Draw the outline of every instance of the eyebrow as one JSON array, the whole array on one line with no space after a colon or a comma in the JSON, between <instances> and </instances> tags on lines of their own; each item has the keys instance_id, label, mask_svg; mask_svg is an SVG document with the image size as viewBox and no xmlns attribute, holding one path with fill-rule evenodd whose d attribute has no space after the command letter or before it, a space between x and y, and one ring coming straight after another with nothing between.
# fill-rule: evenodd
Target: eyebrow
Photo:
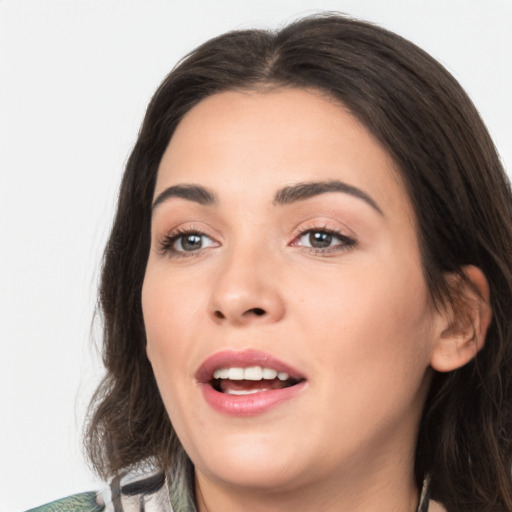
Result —
<instances>
[{"instance_id":1,"label":"eyebrow","mask_svg":"<svg viewBox=\"0 0 512 512\"><path fill-rule=\"evenodd\" d=\"M304 182L285 187L280 190L275 194L273 202L276 205L285 205L299 201L305 200L325 193L334 192L339 192L348 194L364 201L380 214L384 215L381 209L372 197L358 188L338 180L327 180L329 181L309 182Z\"/></svg>"},{"instance_id":2,"label":"eyebrow","mask_svg":"<svg viewBox=\"0 0 512 512\"><path fill-rule=\"evenodd\" d=\"M211 205L217 203L217 200L215 194L206 188L198 185L186 184L181 184L169 187L159 194L153 203L152 210L153 210L162 203L170 198L175 197L193 201L202 205Z\"/></svg>"},{"instance_id":3,"label":"eyebrow","mask_svg":"<svg viewBox=\"0 0 512 512\"><path fill-rule=\"evenodd\" d=\"M273 200L273 205L286 205L311 198L325 193L336 192L345 193L364 201L379 213L384 216L383 212L376 202L366 193L358 188L338 180L327 180L329 181L307 182L303 182L285 187L277 191ZM181 184L169 187L159 194L153 203L152 210L170 198L176 197L192 201L202 205L214 205L218 202L214 193L203 186L190 184Z\"/></svg>"}]
</instances>

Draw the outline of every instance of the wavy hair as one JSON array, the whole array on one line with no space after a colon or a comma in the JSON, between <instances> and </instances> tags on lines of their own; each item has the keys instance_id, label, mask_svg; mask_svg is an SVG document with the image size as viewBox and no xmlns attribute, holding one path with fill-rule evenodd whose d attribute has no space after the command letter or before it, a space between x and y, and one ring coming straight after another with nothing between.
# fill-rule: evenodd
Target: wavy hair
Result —
<instances>
[{"instance_id":1,"label":"wavy hair","mask_svg":"<svg viewBox=\"0 0 512 512\"><path fill-rule=\"evenodd\" d=\"M192 483L193 468L177 437L161 400L145 350L146 341L141 304L141 291L150 245L151 205L159 163L179 121L199 101L220 91L288 87L318 90L344 105L380 142L395 161L416 216L424 275L435 307L458 302L457 291L451 288L446 275L461 272L464 265L475 265L483 271L490 285L493 318L484 347L468 365L446 374L435 372L421 421L415 455L415 473L418 483L429 473L433 498L443 503L448 512L492 512L512 510L512 203L510 186L496 150L478 112L459 84L437 61L409 41L378 26L331 12L299 20L277 31L251 30L231 32L204 43L179 63L165 79L152 98L122 180L115 219L104 255L99 304L103 319L103 359L107 373L92 400L86 434L86 446L91 463L104 478L151 456L162 469L170 473L175 511L195 510Z\"/></svg>"}]
</instances>

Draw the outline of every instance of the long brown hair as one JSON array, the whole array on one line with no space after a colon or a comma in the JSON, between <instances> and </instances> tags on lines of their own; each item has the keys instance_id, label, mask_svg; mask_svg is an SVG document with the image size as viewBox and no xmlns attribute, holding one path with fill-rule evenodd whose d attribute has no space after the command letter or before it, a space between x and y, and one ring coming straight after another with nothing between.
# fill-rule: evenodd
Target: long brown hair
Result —
<instances>
[{"instance_id":1,"label":"long brown hair","mask_svg":"<svg viewBox=\"0 0 512 512\"><path fill-rule=\"evenodd\" d=\"M388 151L396 163L416 215L424 274L435 306L457 299L447 283L446 274L461 273L463 266L471 264L481 268L490 284L493 318L483 350L468 365L447 374L435 373L423 414L416 448L415 469L418 482L430 473L433 497L443 503L449 512L491 512L512 510L512 203L510 187L496 151L479 114L456 80L435 60L407 40L374 25L336 14L326 14L302 19L277 32L257 30L231 32L209 41L190 54L166 77L152 99L123 177L114 225L105 251L99 302L104 320L104 360L106 375L92 400L85 442L91 462L104 477L149 456L173 475L175 490L187 494L186 475L192 467L177 438L161 400L145 350L146 341L141 306L141 290L150 244L151 204L159 162L178 123L193 106L206 97L222 90L285 86L318 90L343 103Z\"/></svg>"}]
</instances>

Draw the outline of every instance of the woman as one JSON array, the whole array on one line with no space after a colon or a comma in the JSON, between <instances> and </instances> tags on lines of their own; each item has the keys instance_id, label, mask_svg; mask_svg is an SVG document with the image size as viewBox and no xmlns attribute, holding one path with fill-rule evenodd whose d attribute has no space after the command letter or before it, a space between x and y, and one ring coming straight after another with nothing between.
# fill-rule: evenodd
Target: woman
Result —
<instances>
[{"instance_id":1,"label":"woman","mask_svg":"<svg viewBox=\"0 0 512 512\"><path fill-rule=\"evenodd\" d=\"M81 495L79 509L106 510L303 511L507 511L512 510L511 384L512 216L510 188L492 142L475 109L456 81L434 60L407 40L372 25L333 14L303 19L275 33L260 31L234 32L209 41L190 55L165 79L152 100L123 179L115 222L105 254L100 299L105 320L104 341L106 376L93 401L86 443L94 467L113 484L102 496Z\"/></svg>"}]
</instances>

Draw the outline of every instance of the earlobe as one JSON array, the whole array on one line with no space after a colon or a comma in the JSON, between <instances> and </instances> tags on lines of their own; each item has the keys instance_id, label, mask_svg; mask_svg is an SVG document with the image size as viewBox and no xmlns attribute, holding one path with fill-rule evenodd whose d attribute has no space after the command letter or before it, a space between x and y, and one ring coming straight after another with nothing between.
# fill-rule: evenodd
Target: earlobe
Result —
<instances>
[{"instance_id":1,"label":"earlobe","mask_svg":"<svg viewBox=\"0 0 512 512\"><path fill-rule=\"evenodd\" d=\"M460 368L474 358L484 345L486 335L492 316L490 305L490 292L488 282L482 271L477 267L470 265L462 268L465 279L459 275L454 275L452 284L453 298L451 304L446 307L444 311L439 313L442 326L434 342L431 358L431 367L440 372L448 372Z\"/></svg>"}]
</instances>

